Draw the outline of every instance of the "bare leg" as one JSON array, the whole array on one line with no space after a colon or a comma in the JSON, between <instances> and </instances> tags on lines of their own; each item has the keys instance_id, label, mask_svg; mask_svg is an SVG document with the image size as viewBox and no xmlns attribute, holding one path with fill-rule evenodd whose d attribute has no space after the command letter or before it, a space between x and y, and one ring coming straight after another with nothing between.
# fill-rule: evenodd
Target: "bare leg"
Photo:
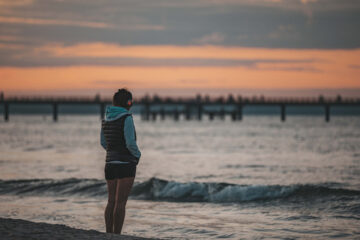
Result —
<instances>
[{"instance_id":1,"label":"bare leg","mask_svg":"<svg viewBox=\"0 0 360 240\"><path fill-rule=\"evenodd\" d=\"M117 179L116 190L116 201L115 205L113 223L114 221L114 233L121 234L122 228L124 222L125 214L125 209L126 203L132 187L134 181L134 177L131 177L127 178Z\"/></svg>"},{"instance_id":2,"label":"bare leg","mask_svg":"<svg viewBox=\"0 0 360 240\"><path fill-rule=\"evenodd\" d=\"M105 210L104 217L105 215L106 232L109 233L113 233L113 214L115 206L116 196L116 188L117 180L115 179L113 180L107 180L108 196L108 202Z\"/></svg>"}]
</instances>

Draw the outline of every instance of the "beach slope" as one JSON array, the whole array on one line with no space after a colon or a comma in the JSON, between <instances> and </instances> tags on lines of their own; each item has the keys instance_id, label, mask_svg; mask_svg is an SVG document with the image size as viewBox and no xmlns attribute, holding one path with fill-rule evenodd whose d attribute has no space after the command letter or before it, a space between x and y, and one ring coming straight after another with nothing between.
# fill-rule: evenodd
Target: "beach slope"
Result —
<instances>
[{"instance_id":1,"label":"beach slope","mask_svg":"<svg viewBox=\"0 0 360 240\"><path fill-rule=\"evenodd\" d=\"M0 218L0 239L15 239L13 240L32 239L44 240L51 239L75 239L80 240L84 239L93 240L106 240L110 239L115 240L149 240L149 238L145 238L123 235L119 235L113 234L103 233L93 230L84 230L72 228L64 225L57 224L37 223L20 219Z\"/></svg>"}]
</instances>

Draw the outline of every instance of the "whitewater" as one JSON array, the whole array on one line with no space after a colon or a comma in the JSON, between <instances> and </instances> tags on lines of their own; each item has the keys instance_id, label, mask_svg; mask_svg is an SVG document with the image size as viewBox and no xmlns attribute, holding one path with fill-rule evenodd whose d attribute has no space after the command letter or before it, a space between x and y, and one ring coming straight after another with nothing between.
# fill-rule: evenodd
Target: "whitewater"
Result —
<instances>
[{"instance_id":1,"label":"whitewater","mask_svg":"<svg viewBox=\"0 0 360 240\"><path fill-rule=\"evenodd\" d=\"M182 119L178 123L168 118L164 121L144 122L135 114L134 119L138 137L138 144L142 153L134 186L131 193L124 228L124 234L167 239L215 239L219 238L236 239L360 239L360 120L359 116L334 116L329 123L324 122L323 116L289 116L283 124L278 117L269 115L247 116L240 122L233 122L229 119L221 120L186 121ZM104 170L105 151L100 147L100 118L96 115L60 115L58 123L53 123L50 115L13 115L10 122L0 122L0 213L2 217L20 218L37 222L59 223L78 228L98 230L104 232L103 212L107 198Z\"/></svg>"}]
</instances>

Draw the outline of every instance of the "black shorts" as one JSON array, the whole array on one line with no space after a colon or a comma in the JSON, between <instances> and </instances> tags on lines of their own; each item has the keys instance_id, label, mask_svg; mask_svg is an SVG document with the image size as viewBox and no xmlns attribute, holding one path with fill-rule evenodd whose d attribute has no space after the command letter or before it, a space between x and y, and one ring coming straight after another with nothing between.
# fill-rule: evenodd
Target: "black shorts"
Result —
<instances>
[{"instance_id":1,"label":"black shorts","mask_svg":"<svg viewBox=\"0 0 360 240\"><path fill-rule=\"evenodd\" d=\"M114 164L116 163L111 164L107 163L106 165L105 163L105 179L108 180L118 179L130 177L135 177L136 173L136 165L130 164Z\"/></svg>"}]
</instances>

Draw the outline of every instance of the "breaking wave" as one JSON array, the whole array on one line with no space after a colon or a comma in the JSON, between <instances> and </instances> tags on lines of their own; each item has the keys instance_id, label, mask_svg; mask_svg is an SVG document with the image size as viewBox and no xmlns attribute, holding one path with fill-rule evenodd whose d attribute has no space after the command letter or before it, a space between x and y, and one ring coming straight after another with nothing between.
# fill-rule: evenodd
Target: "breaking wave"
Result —
<instances>
[{"instance_id":1,"label":"breaking wave","mask_svg":"<svg viewBox=\"0 0 360 240\"><path fill-rule=\"evenodd\" d=\"M318 185L290 185L286 186L278 185L239 185L226 183L188 182L184 183L164 180L156 178L152 178L144 182L134 184L131 194L131 198L136 199L159 201L192 202L234 203L254 201L265 201L277 199L302 198L312 198L310 199L325 197L360 197L360 191L340 188L335 184L330 183ZM71 196L102 197L106 198L107 192L105 181L96 179L81 179L71 178L58 180L52 179L7 180L0 180L0 194L50 196Z\"/></svg>"}]
</instances>

